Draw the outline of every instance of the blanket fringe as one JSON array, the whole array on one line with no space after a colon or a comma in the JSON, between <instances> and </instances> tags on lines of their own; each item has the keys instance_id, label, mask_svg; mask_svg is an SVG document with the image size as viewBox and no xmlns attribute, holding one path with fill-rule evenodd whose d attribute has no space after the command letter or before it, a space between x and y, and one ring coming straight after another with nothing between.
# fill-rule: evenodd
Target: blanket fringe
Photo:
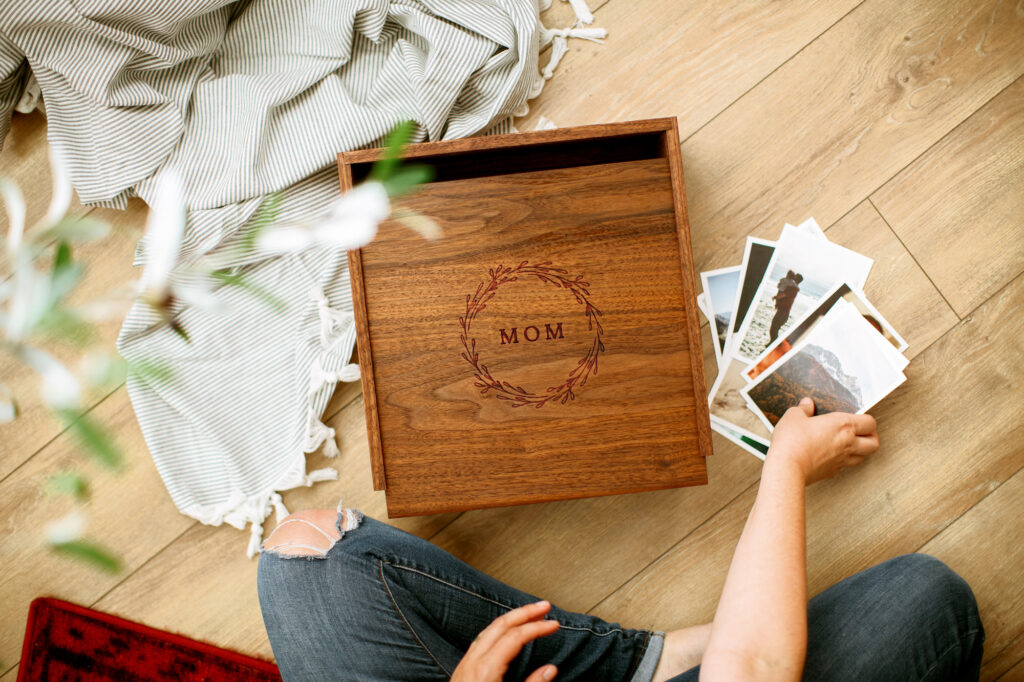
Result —
<instances>
[{"instance_id":1,"label":"blanket fringe","mask_svg":"<svg viewBox=\"0 0 1024 682\"><path fill-rule=\"evenodd\" d=\"M568 52L568 38L587 39L600 45L607 36L607 31L602 28L574 28L544 29L541 35L541 46L543 47L550 43L551 47L551 54L548 62L541 71L541 75L544 80L549 80L553 77L554 71Z\"/></svg>"},{"instance_id":2,"label":"blanket fringe","mask_svg":"<svg viewBox=\"0 0 1024 682\"><path fill-rule=\"evenodd\" d=\"M289 514L278 491L303 486L308 487L317 482L338 479L338 470L328 467L305 473L305 455L321 448L325 456L332 458L340 455L335 430L324 423L315 409L316 397L326 388L341 382L357 381L360 377L359 364L349 363L336 370L329 370L324 367L330 356L336 357L339 352L348 357L355 342L355 326L353 313L332 308L324 291L314 287L309 291L309 298L316 304L320 331L320 354L314 359L310 368L307 395L307 425L301 448L294 464L267 494L251 497L222 519L241 528L246 523L251 524L247 555L251 558L258 553L262 543L264 531L263 524L273 509L278 522Z\"/></svg>"},{"instance_id":3,"label":"blanket fringe","mask_svg":"<svg viewBox=\"0 0 1024 682\"><path fill-rule=\"evenodd\" d=\"M590 24L594 21L594 17L589 8L585 0L562 0L569 2L579 23Z\"/></svg>"},{"instance_id":4,"label":"blanket fringe","mask_svg":"<svg viewBox=\"0 0 1024 682\"><path fill-rule=\"evenodd\" d=\"M540 37L540 49L551 46L551 52L548 62L539 72L531 87L526 100L514 113L513 117L525 117L529 112L529 101L540 95L546 82L552 78L556 69L568 51L568 42L570 38L583 39L601 44L607 36L607 31L602 28L588 28L582 26L591 24L595 19L585 0L562 0L569 2L574 12L576 20L575 24L571 27L557 29L544 26L543 22L538 19L538 29ZM539 0L538 6L540 13L550 8L551 0Z\"/></svg>"}]
</instances>

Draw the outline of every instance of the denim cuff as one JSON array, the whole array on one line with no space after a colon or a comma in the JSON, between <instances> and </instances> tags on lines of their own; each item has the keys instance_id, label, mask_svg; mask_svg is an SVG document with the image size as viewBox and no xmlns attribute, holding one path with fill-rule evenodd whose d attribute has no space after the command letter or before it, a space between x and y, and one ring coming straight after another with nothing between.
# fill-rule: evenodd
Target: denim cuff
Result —
<instances>
[{"instance_id":1,"label":"denim cuff","mask_svg":"<svg viewBox=\"0 0 1024 682\"><path fill-rule=\"evenodd\" d=\"M631 682L649 682L651 681L660 658L664 642L664 632L652 632L648 640L646 649L630 681Z\"/></svg>"}]
</instances>

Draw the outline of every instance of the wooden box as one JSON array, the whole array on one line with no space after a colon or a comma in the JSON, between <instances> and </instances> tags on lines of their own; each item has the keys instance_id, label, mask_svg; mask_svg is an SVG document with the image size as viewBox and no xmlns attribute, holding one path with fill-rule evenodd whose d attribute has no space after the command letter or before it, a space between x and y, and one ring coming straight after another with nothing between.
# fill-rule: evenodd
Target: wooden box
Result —
<instances>
[{"instance_id":1,"label":"wooden box","mask_svg":"<svg viewBox=\"0 0 1024 682\"><path fill-rule=\"evenodd\" d=\"M395 517L642 491L707 483L704 457L712 451L678 133L673 118L412 145L405 158L434 166L436 179L397 203L435 219L445 235L432 243L394 220L383 224L375 241L349 257L374 487L386 490L389 516ZM343 191L366 178L379 149L339 154L340 181Z\"/></svg>"}]
</instances>

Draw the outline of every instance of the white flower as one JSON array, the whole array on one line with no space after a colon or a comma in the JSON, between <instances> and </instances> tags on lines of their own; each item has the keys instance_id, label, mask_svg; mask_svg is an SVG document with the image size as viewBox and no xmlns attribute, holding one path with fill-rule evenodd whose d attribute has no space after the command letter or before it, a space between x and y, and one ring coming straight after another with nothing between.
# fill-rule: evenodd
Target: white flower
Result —
<instances>
[{"instance_id":1,"label":"white flower","mask_svg":"<svg viewBox=\"0 0 1024 682\"><path fill-rule=\"evenodd\" d=\"M59 222L66 214L72 200L72 187L62 151L59 144L51 144L50 151L50 156L53 190L51 200L46 214L42 222L43 227L49 227Z\"/></svg>"},{"instance_id":2,"label":"white flower","mask_svg":"<svg viewBox=\"0 0 1024 682\"><path fill-rule=\"evenodd\" d=\"M86 521L84 514L80 510L76 510L53 522L47 524L46 531L47 538L50 543L56 545L60 545L79 540L82 536L84 532Z\"/></svg>"},{"instance_id":3,"label":"white flower","mask_svg":"<svg viewBox=\"0 0 1024 682\"><path fill-rule=\"evenodd\" d=\"M17 417L18 412L18 408L12 392L6 385L0 384L0 424L12 421Z\"/></svg>"},{"instance_id":4,"label":"white flower","mask_svg":"<svg viewBox=\"0 0 1024 682\"><path fill-rule=\"evenodd\" d=\"M56 410L76 409L80 406L81 396L81 388L80 383L73 373L52 356L45 352L34 348L25 348L22 355L26 363L36 371L41 380L40 394L47 405Z\"/></svg>"},{"instance_id":5,"label":"white flower","mask_svg":"<svg viewBox=\"0 0 1024 682\"><path fill-rule=\"evenodd\" d=\"M25 227L26 206L23 195L18 187L9 181L0 179L0 196L4 201L9 223L7 246L8 251L12 256L17 253L20 247Z\"/></svg>"},{"instance_id":6,"label":"white flower","mask_svg":"<svg viewBox=\"0 0 1024 682\"><path fill-rule=\"evenodd\" d=\"M26 262L27 252L23 251L18 255L13 278L13 284L8 298L10 302L5 321L7 339L18 344L27 337L47 308L50 281L38 273Z\"/></svg>"},{"instance_id":7,"label":"white flower","mask_svg":"<svg viewBox=\"0 0 1024 682\"><path fill-rule=\"evenodd\" d=\"M155 198L148 214L146 230L143 240L146 263L139 285L140 294L151 300L159 302L166 298L169 292L171 274L176 264L185 229L185 214L181 181L176 172L171 170L164 173L158 181Z\"/></svg>"},{"instance_id":8,"label":"white flower","mask_svg":"<svg viewBox=\"0 0 1024 682\"><path fill-rule=\"evenodd\" d=\"M91 386L100 387L114 386L124 380L124 364L118 355L108 352L94 351L81 356L79 375Z\"/></svg>"},{"instance_id":9,"label":"white flower","mask_svg":"<svg viewBox=\"0 0 1024 682\"><path fill-rule=\"evenodd\" d=\"M434 241L441 238L443 235L442 227L433 219L414 210L404 208L395 210L391 217L402 224L409 229L430 241Z\"/></svg>"},{"instance_id":10,"label":"white flower","mask_svg":"<svg viewBox=\"0 0 1024 682\"><path fill-rule=\"evenodd\" d=\"M379 223L389 216L391 208L387 193L383 185L377 182L365 182L339 198L324 218L312 224L270 227L259 236L257 243L258 249L275 254L293 253L314 247L324 247L346 250L358 249L370 242L376 235Z\"/></svg>"},{"instance_id":11,"label":"white flower","mask_svg":"<svg viewBox=\"0 0 1024 682\"><path fill-rule=\"evenodd\" d=\"M227 304L216 293L213 282L207 274L198 270L193 272L181 273L180 277L176 276L173 286L173 294L176 299L190 306L210 314L217 314L225 312L228 308Z\"/></svg>"}]
</instances>

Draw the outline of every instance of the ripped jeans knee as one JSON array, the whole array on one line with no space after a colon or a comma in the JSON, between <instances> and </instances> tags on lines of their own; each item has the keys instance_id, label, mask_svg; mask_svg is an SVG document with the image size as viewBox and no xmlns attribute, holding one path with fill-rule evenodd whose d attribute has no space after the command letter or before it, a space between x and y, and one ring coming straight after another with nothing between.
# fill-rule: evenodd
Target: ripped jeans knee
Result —
<instances>
[{"instance_id":1,"label":"ripped jeans knee","mask_svg":"<svg viewBox=\"0 0 1024 682\"><path fill-rule=\"evenodd\" d=\"M286 559L301 558L310 560L324 559L337 542L343 538L345 533L358 527L363 517L358 511L343 508L340 502L337 511L332 511L327 509L296 512L282 519L260 548L260 552Z\"/></svg>"}]
</instances>

